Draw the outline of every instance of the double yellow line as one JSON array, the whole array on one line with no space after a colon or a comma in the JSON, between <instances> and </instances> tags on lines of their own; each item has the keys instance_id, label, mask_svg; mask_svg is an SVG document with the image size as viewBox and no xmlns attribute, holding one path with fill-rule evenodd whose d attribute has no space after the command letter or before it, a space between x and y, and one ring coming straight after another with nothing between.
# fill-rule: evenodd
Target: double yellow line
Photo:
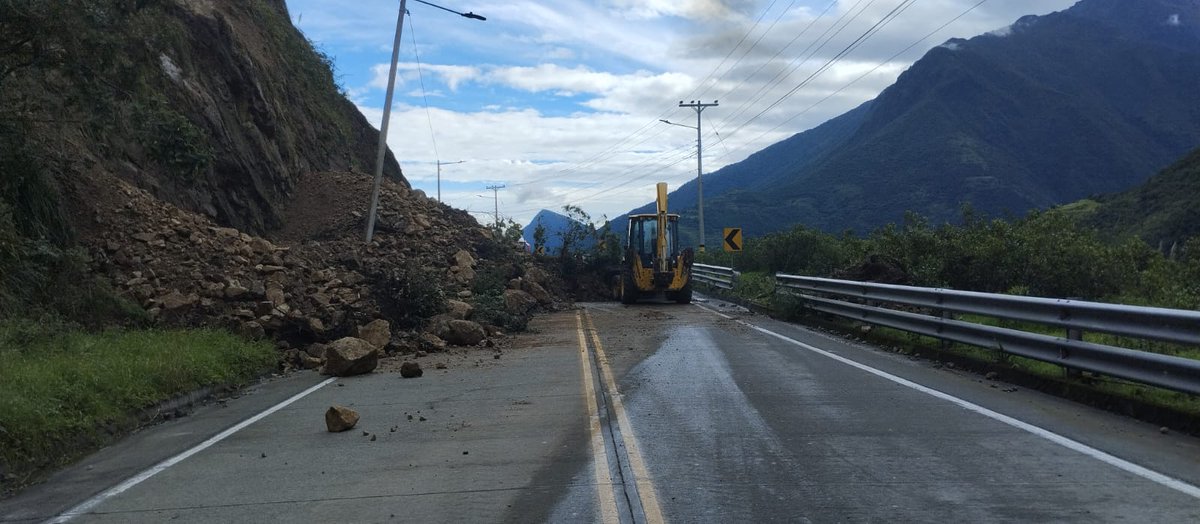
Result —
<instances>
[{"instance_id":1,"label":"double yellow line","mask_svg":"<svg viewBox=\"0 0 1200 524\"><path fill-rule=\"evenodd\" d=\"M605 447L592 371L593 360L598 365L602 385L608 397L610 414L615 415L627 456L630 469L635 477L634 488L640 501L645 520L649 524L660 524L664 522L658 500L631 424L628 418L602 343L589 313L585 310L576 314L578 338L580 349L580 361L589 418L591 450L592 449L598 495L603 522L608 523L619 522L617 515L618 510L614 493L616 486L611 477L612 466L609 462ZM593 359L585 332L585 325L598 358ZM618 451L615 455L620 459L622 453Z\"/></svg>"}]
</instances>

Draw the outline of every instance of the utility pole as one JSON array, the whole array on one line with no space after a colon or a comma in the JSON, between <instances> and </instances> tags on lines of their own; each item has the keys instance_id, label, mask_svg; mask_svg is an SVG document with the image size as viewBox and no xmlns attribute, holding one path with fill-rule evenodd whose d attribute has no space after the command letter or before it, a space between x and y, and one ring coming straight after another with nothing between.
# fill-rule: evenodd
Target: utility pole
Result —
<instances>
[{"instance_id":1,"label":"utility pole","mask_svg":"<svg viewBox=\"0 0 1200 524\"><path fill-rule=\"evenodd\" d=\"M718 101L714 100L714 102L710 104L703 103L698 101L692 101L686 104L682 101L679 102L679 107L689 107L695 110L697 117L697 123L696 127L697 135L697 165L698 199L699 237L699 253L705 253L705 231L703 197L702 170L702 149L701 126L701 113L705 108L719 106Z\"/></svg>"},{"instance_id":2,"label":"utility pole","mask_svg":"<svg viewBox=\"0 0 1200 524\"><path fill-rule=\"evenodd\" d=\"M386 142L393 99L399 51L402 40L402 32L404 17L406 13L406 0L401 0L391 58L389 78L386 93L384 109L378 144L375 171L365 238L368 243L372 241L377 212L386 148ZM425 0L414 0L417 2L459 15L466 18L484 21L485 17L470 12L462 13L431 3Z\"/></svg>"},{"instance_id":3,"label":"utility pole","mask_svg":"<svg viewBox=\"0 0 1200 524\"><path fill-rule=\"evenodd\" d=\"M496 230L497 234L499 234L500 228L499 222L498 203L498 190L506 187L504 184L486 186L486 189L493 191L494 195L494 226Z\"/></svg>"},{"instance_id":4,"label":"utility pole","mask_svg":"<svg viewBox=\"0 0 1200 524\"><path fill-rule=\"evenodd\" d=\"M440 204L441 200L441 190L440 185L441 175L440 177L441 170L441 166L446 165L460 164L466 162L463 160L452 162L442 162L439 160L437 160L437 199Z\"/></svg>"},{"instance_id":5,"label":"utility pole","mask_svg":"<svg viewBox=\"0 0 1200 524\"><path fill-rule=\"evenodd\" d=\"M366 233L366 242L372 242L379 198L380 187L383 175L383 167L386 149L386 143L393 99L398 58L402 37L402 30L404 18L406 11L406 0L401 0L392 53L382 121L378 142L376 162Z\"/></svg>"}]
</instances>

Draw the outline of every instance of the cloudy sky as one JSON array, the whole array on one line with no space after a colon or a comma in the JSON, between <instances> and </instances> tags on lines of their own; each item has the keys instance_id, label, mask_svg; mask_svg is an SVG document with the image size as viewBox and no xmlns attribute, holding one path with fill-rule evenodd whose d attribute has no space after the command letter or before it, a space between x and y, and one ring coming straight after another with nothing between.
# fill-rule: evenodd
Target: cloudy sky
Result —
<instances>
[{"instance_id":1,"label":"cloudy sky","mask_svg":"<svg viewBox=\"0 0 1200 524\"><path fill-rule=\"evenodd\" d=\"M930 48L952 37L967 37L1004 28L1024 14L1043 14L1069 7L1075 0L764 0L584 0L483 2L479 0L439 0L435 3L460 12L473 12L488 18L479 22L409 0L388 142L412 185L436 197L437 161L442 161L442 200L490 222L493 200L487 185L506 184L499 194L501 216L525 223L543 207L559 211L564 204L576 204L596 218L617 216L652 199L654 182L665 181L673 188L696 177L695 130L661 123L660 118L695 127L695 110L677 107L680 101L720 102L703 113L704 172L709 173L795 133L806 130L873 97ZM342 88L377 128L381 120L399 0L286 0L294 23L334 61Z\"/></svg>"}]
</instances>

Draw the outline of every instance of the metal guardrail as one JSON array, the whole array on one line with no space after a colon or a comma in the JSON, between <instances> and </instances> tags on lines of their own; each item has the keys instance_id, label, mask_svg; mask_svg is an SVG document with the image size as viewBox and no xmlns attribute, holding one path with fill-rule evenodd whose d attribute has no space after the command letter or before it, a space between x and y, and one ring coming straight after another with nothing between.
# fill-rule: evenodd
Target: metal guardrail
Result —
<instances>
[{"instance_id":1,"label":"metal guardrail","mask_svg":"<svg viewBox=\"0 0 1200 524\"><path fill-rule=\"evenodd\" d=\"M719 288L728 290L732 289L737 280L739 273L733 270L732 268L694 263L692 267L692 275L694 279Z\"/></svg>"},{"instance_id":2,"label":"metal guardrail","mask_svg":"<svg viewBox=\"0 0 1200 524\"><path fill-rule=\"evenodd\" d=\"M1072 372L1085 371L1124 379L1192 394L1200 394L1200 360L1082 341L1084 332L1100 332L1124 337L1200 346L1200 311L1192 311L1069 300L1018 296L840 280L776 273L776 291L795 295L810 309L864 322L1056 364ZM977 315L1065 329L1064 337L974 323L955 318L956 314ZM706 271L728 273L733 269L706 265ZM883 304L906 308L894 309Z\"/></svg>"}]
</instances>

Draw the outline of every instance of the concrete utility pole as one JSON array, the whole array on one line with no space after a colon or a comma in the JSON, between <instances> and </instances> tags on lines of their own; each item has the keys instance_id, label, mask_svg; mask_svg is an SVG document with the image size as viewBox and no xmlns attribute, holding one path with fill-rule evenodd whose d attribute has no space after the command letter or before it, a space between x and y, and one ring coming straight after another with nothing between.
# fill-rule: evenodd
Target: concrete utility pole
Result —
<instances>
[{"instance_id":1,"label":"concrete utility pole","mask_svg":"<svg viewBox=\"0 0 1200 524\"><path fill-rule=\"evenodd\" d=\"M714 100L711 104L702 103L698 101L692 101L686 104L682 101L679 102L679 107L689 107L695 110L697 117L697 124L695 128L697 132L697 165L698 199L699 239L699 253L705 253L705 229L703 199L702 164L701 113L705 108L719 106L718 101Z\"/></svg>"},{"instance_id":2,"label":"concrete utility pole","mask_svg":"<svg viewBox=\"0 0 1200 524\"><path fill-rule=\"evenodd\" d=\"M499 224L498 201L498 190L506 187L504 184L486 186L486 189L494 191L494 226L498 233L500 228Z\"/></svg>"},{"instance_id":3,"label":"concrete utility pole","mask_svg":"<svg viewBox=\"0 0 1200 524\"><path fill-rule=\"evenodd\" d=\"M440 185L441 175L440 177L441 170L441 166L446 165L460 164L466 162L463 160L452 162L441 162L439 159L437 162L437 199L440 204L441 200L441 190Z\"/></svg>"},{"instance_id":4,"label":"concrete utility pole","mask_svg":"<svg viewBox=\"0 0 1200 524\"><path fill-rule=\"evenodd\" d=\"M381 181L383 176L383 167L386 150L386 143L393 99L398 58L402 35L403 20L406 13L406 0L401 0L393 47L381 127L378 142L376 162L366 233L366 242L372 242L377 211Z\"/></svg>"},{"instance_id":5,"label":"concrete utility pole","mask_svg":"<svg viewBox=\"0 0 1200 524\"><path fill-rule=\"evenodd\" d=\"M383 166L386 149L386 143L394 92L399 50L401 44L403 23L406 12L406 0L401 0L391 58L390 68L383 115L378 144L375 171L366 234L366 242L372 241L377 212L380 188L383 174ZM462 13L422 0L414 0L420 3L453 13L463 17L483 21L487 19L471 12Z\"/></svg>"}]
</instances>

